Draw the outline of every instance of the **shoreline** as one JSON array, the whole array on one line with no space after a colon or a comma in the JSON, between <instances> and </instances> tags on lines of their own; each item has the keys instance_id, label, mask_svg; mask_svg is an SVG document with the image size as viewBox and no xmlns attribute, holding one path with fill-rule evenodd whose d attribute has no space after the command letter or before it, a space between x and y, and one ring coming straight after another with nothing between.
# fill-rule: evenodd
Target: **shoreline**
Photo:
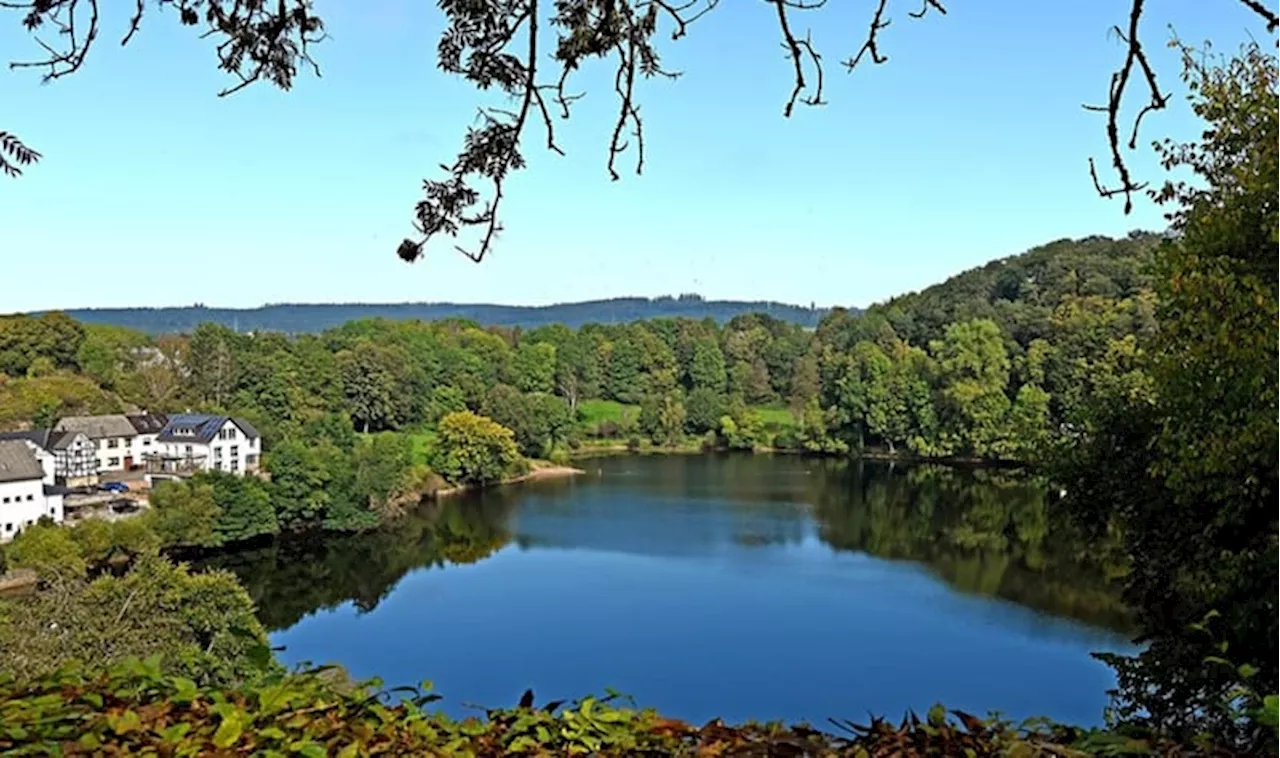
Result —
<instances>
[{"instance_id":1,"label":"shoreline","mask_svg":"<svg viewBox=\"0 0 1280 758\"><path fill-rule=\"evenodd\" d=\"M426 494L429 498L447 497L464 493L537 481L569 478L586 474L585 470L570 466L553 464L539 461L530 461L531 467L527 473L488 484L474 484L443 487Z\"/></svg>"},{"instance_id":2,"label":"shoreline","mask_svg":"<svg viewBox=\"0 0 1280 758\"><path fill-rule=\"evenodd\" d=\"M891 453L883 450L867 450L855 455L827 454L784 448L758 447L753 450L735 450L725 447L710 449L692 446L667 447L651 446L633 450L624 445L603 445L583 448L571 454L572 460L580 460L627 455L689 455L734 453L808 456L821 459L867 460L973 468L998 468L1003 469L1030 468L1031 464L1020 461L959 456L929 457L900 452Z\"/></svg>"}]
</instances>

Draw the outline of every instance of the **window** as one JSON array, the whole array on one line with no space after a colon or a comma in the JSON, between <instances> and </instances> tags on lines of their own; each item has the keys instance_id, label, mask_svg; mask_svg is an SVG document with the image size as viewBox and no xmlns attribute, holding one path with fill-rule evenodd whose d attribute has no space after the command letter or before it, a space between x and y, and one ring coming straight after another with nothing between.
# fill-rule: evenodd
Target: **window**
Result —
<instances>
[{"instance_id":1,"label":"window","mask_svg":"<svg viewBox=\"0 0 1280 758\"><path fill-rule=\"evenodd\" d=\"M150 438L144 438L142 441L142 445L145 447L151 445L152 441Z\"/></svg>"},{"instance_id":2,"label":"window","mask_svg":"<svg viewBox=\"0 0 1280 758\"><path fill-rule=\"evenodd\" d=\"M115 438L107 439L107 447L113 449L119 447L119 440Z\"/></svg>"},{"instance_id":3,"label":"window","mask_svg":"<svg viewBox=\"0 0 1280 758\"><path fill-rule=\"evenodd\" d=\"M108 466L116 466L120 465L120 458L116 457L108 458L107 463Z\"/></svg>"},{"instance_id":4,"label":"window","mask_svg":"<svg viewBox=\"0 0 1280 758\"><path fill-rule=\"evenodd\" d=\"M258 456L254 454L247 454L245 460L246 466L253 466L257 464L258 460Z\"/></svg>"},{"instance_id":5,"label":"window","mask_svg":"<svg viewBox=\"0 0 1280 758\"><path fill-rule=\"evenodd\" d=\"M11 497L7 496L3 498L3 504L7 504L11 502Z\"/></svg>"},{"instance_id":6,"label":"window","mask_svg":"<svg viewBox=\"0 0 1280 758\"><path fill-rule=\"evenodd\" d=\"M26 497L27 502L28 501L33 501L34 499L33 495L29 493Z\"/></svg>"},{"instance_id":7,"label":"window","mask_svg":"<svg viewBox=\"0 0 1280 758\"><path fill-rule=\"evenodd\" d=\"M193 447L190 445L186 445L184 452L187 457L191 457L193 453Z\"/></svg>"},{"instance_id":8,"label":"window","mask_svg":"<svg viewBox=\"0 0 1280 758\"><path fill-rule=\"evenodd\" d=\"M230 470L233 472L237 472L239 469L239 463L238 459L233 458L230 462Z\"/></svg>"},{"instance_id":9,"label":"window","mask_svg":"<svg viewBox=\"0 0 1280 758\"><path fill-rule=\"evenodd\" d=\"M13 524L11 523L6 523L5 526L5 532L10 534L13 530Z\"/></svg>"},{"instance_id":10,"label":"window","mask_svg":"<svg viewBox=\"0 0 1280 758\"><path fill-rule=\"evenodd\" d=\"M238 446L233 444L230 448L230 454L232 458L238 457Z\"/></svg>"}]
</instances>

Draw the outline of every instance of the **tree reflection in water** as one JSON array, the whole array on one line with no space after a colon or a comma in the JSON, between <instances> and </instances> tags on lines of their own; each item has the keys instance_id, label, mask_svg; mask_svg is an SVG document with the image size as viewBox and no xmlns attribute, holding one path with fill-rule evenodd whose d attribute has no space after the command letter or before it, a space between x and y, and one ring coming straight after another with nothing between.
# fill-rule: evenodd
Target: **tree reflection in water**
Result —
<instances>
[{"instance_id":1,"label":"tree reflection in water","mask_svg":"<svg viewBox=\"0 0 1280 758\"><path fill-rule=\"evenodd\" d=\"M625 458L592 462L590 475L577 481L542 482L429 503L397 522L370 533L282 539L267 547L214 558L204 564L234 570L248 589L268 630L286 629L313 612L351 601L362 612L372 611L412 569L481 561L513 541L520 549L585 548L684 556L709 554L713 543L729 543L742 550L786 547L814 534L833 549L919 563L959 591L1002 598L1050 614L1120 631L1130 632L1130 621L1113 581L1124 569L1113 546L1087 543L1055 504L1044 481L1016 473L931 466L744 455Z\"/></svg>"}]
</instances>

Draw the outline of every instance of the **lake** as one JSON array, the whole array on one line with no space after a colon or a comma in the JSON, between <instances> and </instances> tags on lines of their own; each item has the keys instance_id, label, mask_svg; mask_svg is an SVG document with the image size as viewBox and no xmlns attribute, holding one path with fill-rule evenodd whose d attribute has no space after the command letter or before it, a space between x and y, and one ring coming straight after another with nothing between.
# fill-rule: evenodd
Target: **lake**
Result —
<instances>
[{"instance_id":1,"label":"lake","mask_svg":"<svg viewBox=\"0 0 1280 758\"><path fill-rule=\"evenodd\" d=\"M435 504L373 534L285 542L219 559L245 582L285 662L341 663L357 678L379 676L390 686L433 680L449 712L466 713L465 704L511 705L530 687L541 702L616 689L673 717L691 720L805 720L821 726L829 716L864 721L869 712L898 718L910 707L922 713L934 702L982 715L994 709L1014 719L1040 715L1080 724L1098 724L1113 677L1090 651L1129 651L1128 618L1097 551L1079 543L1042 487L1008 474L916 465L816 460L792 456L711 455L705 456L635 456L585 461L587 476L491 490Z\"/></svg>"}]
</instances>

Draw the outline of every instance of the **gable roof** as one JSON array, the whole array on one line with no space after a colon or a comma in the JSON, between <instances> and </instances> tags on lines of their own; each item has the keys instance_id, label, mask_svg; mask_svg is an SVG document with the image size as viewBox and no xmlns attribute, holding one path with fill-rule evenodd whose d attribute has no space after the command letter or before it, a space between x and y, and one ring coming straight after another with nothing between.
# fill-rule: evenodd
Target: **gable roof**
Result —
<instances>
[{"instance_id":1,"label":"gable roof","mask_svg":"<svg viewBox=\"0 0 1280 758\"><path fill-rule=\"evenodd\" d=\"M63 432L68 431L78 431L83 433L91 439L98 439L112 437L134 437L137 433L133 425L125 415L120 414L93 416L73 416L60 419L55 426L55 431Z\"/></svg>"},{"instance_id":2,"label":"gable roof","mask_svg":"<svg viewBox=\"0 0 1280 758\"><path fill-rule=\"evenodd\" d=\"M231 417L231 421L237 425L245 435L246 437L255 438L261 437L257 430L244 419L241 417Z\"/></svg>"},{"instance_id":3,"label":"gable roof","mask_svg":"<svg viewBox=\"0 0 1280 758\"><path fill-rule=\"evenodd\" d=\"M168 420L167 416L160 414L143 413L139 414L130 414L125 416L138 434L157 434L163 429Z\"/></svg>"},{"instance_id":4,"label":"gable roof","mask_svg":"<svg viewBox=\"0 0 1280 758\"><path fill-rule=\"evenodd\" d=\"M200 414L175 414L170 417L157 437L158 442L191 442L208 443L214 438L219 430L229 421L236 425L248 437L255 438L260 436L256 430L242 419L228 416ZM185 433L178 433L180 430L191 430Z\"/></svg>"},{"instance_id":5,"label":"gable roof","mask_svg":"<svg viewBox=\"0 0 1280 758\"><path fill-rule=\"evenodd\" d=\"M15 439L0 440L0 482L11 482L44 479L44 470L25 440Z\"/></svg>"},{"instance_id":6,"label":"gable roof","mask_svg":"<svg viewBox=\"0 0 1280 758\"><path fill-rule=\"evenodd\" d=\"M6 432L0 432L0 441L9 440L24 440L29 441L46 450L51 449L50 438L56 435L48 429L35 429L31 430Z\"/></svg>"},{"instance_id":7,"label":"gable roof","mask_svg":"<svg viewBox=\"0 0 1280 758\"><path fill-rule=\"evenodd\" d=\"M73 431L61 432L45 429L0 433L0 440L27 440L46 450L57 450L69 448L77 435L83 433Z\"/></svg>"}]
</instances>

